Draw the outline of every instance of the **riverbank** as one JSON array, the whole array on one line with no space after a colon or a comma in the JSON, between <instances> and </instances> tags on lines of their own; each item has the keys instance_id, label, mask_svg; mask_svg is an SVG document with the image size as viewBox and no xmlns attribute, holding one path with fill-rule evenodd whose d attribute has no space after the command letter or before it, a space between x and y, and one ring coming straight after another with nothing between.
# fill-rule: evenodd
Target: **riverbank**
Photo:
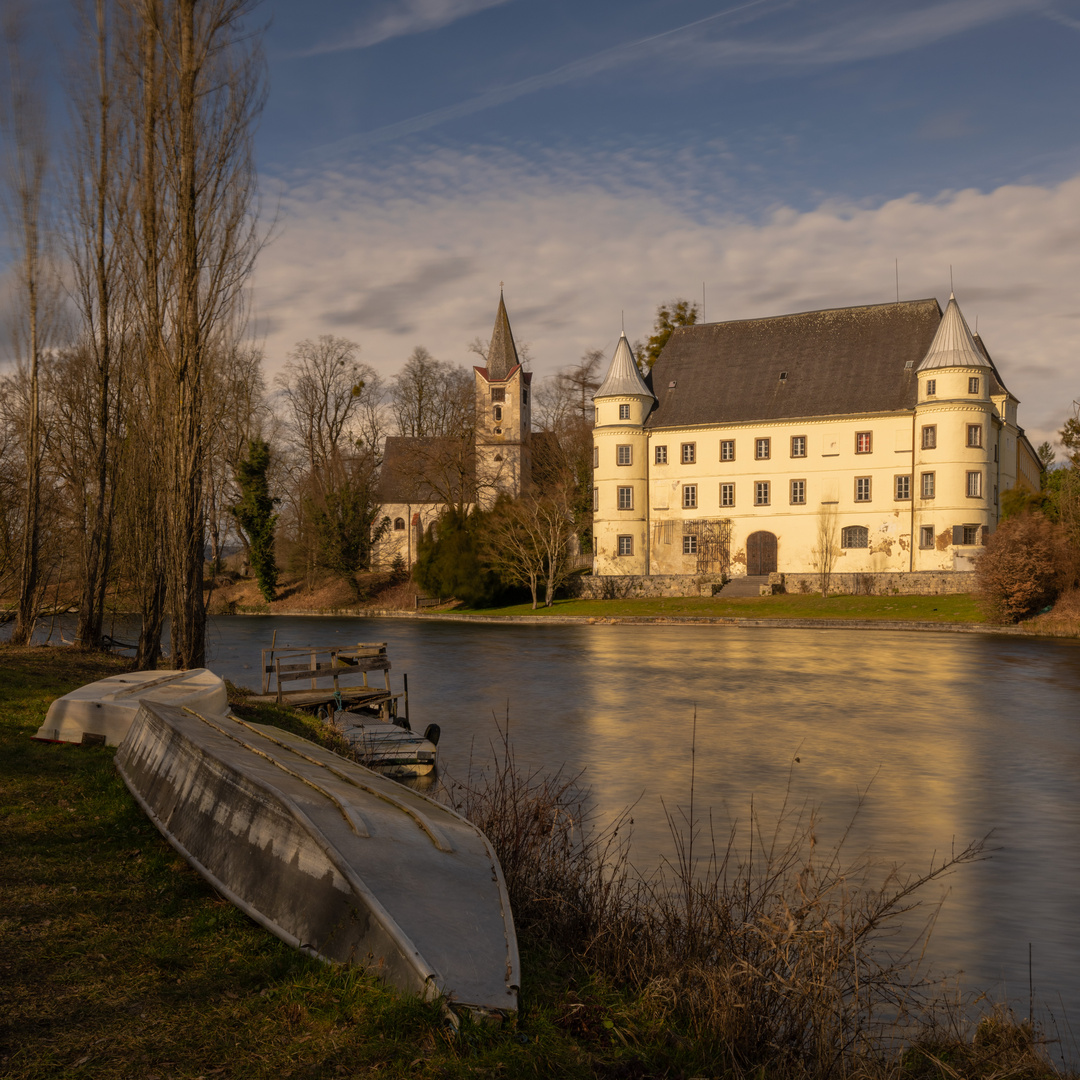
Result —
<instances>
[{"instance_id":1,"label":"riverbank","mask_svg":"<svg viewBox=\"0 0 1080 1080\"><path fill-rule=\"evenodd\" d=\"M639 956L621 979L609 975L589 951L558 946L522 912L522 1015L517 1024L494 1030L467 1026L459 1038L449 1038L436 1007L391 992L363 973L320 966L287 948L214 894L167 845L131 799L112 768L112 749L41 744L30 740L53 696L122 669L124 661L69 649L0 647L0 789L3 793L0 856L0 1075L27 1080L42 1077L238 1078L366 1076L441 1078L550 1076L622 1078L765 1075L806 1079L817 1075L812 1062L769 1069L764 1058L746 1059L737 1070L721 1064L723 1049L705 1016L684 1014L685 994L727 993L728 984L701 968L696 982L640 981ZM1029 1029L1005 1017L945 1033L921 1027L908 1031L918 1049L880 1048L858 1058L859 1075L868 1079L1023 1076L1034 1079L1058 1075L1043 1059ZM595 944L612 951L623 908L596 908L618 898L563 890L564 901L600 933ZM308 722L272 707L249 712L242 695L233 700L246 716L318 737ZM799 959L798 939L784 932L785 972ZM852 1071L829 1054L829 1076L843 1077ZM519 812L537 805L530 791L512 801ZM790 998L797 986L787 984L772 1005ZM499 821L510 820L509 808L495 801ZM807 942L817 933L808 907Z\"/></svg>"}]
</instances>

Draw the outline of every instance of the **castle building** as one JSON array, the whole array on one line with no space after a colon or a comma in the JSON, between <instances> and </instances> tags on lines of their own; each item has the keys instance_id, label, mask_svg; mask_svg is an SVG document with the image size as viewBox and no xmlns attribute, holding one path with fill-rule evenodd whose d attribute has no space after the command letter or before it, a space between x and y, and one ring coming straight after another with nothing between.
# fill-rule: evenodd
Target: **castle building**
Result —
<instances>
[{"instance_id":1,"label":"castle building","mask_svg":"<svg viewBox=\"0 0 1080 1080\"><path fill-rule=\"evenodd\" d=\"M1017 422L1017 399L1007 390L983 342L969 330L954 296L944 310L932 299L676 328L647 378L641 378L625 335L620 338L604 382L594 395L594 575L645 575L819 573L826 562L837 574L967 570L999 520L1001 493L1014 487L1038 491L1042 465Z\"/></svg>"},{"instance_id":2,"label":"castle building","mask_svg":"<svg viewBox=\"0 0 1080 1080\"><path fill-rule=\"evenodd\" d=\"M408 567L416 561L419 542L425 531L450 505L469 511L476 505L488 508L501 493L516 497L531 483L533 464L533 434L531 430L530 385L532 376L520 363L502 291L500 297L485 366L474 366L475 394L475 429L456 436L419 438L396 435L386 438L379 490L384 516L390 519L390 529L375 546L372 565L389 568L399 556Z\"/></svg>"}]
</instances>

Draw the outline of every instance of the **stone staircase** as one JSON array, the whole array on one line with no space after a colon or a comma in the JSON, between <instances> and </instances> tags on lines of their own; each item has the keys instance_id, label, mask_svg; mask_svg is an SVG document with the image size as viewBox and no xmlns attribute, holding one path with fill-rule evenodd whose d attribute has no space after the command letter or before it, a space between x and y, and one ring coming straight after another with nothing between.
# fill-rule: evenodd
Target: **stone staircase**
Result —
<instances>
[{"instance_id":1,"label":"stone staircase","mask_svg":"<svg viewBox=\"0 0 1080 1080\"><path fill-rule=\"evenodd\" d=\"M760 593L760 586L769 584L769 575L757 575L755 576L743 576L734 578L727 583L716 595L726 599L745 597L758 597Z\"/></svg>"}]
</instances>

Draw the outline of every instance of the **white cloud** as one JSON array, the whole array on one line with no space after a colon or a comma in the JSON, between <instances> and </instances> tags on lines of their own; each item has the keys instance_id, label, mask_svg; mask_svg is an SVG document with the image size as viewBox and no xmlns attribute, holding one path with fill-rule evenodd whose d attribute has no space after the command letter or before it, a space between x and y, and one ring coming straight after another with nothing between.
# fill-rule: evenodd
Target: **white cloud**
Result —
<instances>
[{"instance_id":1,"label":"white cloud","mask_svg":"<svg viewBox=\"0 0 1080 1080\"><path fill-rule=\"evenodd\" d=\"M366 48L394 38L438 29L451 23L489 8L502 5L510 0L396 0L396 2L383 4L375 14L369 14L350 29L336 35L333 40L328 40L303 51L300 55L311 56Z\"/></svg>"},{"instance_id":2,"label":"white cloud","mask_svg":"<svg viewBox=\"0 0 1080 1080\"><path fill-rule=\"evenodd\" d=\"M298 339L331 332L359 340L365 360L390 374L420 342L442 358L470 364L465 342L490 333L500 280L505 280L507 301L516 336L531 342L538 374L546 374L594 347L613 350L624 309L630 338L647 336L656 304L673 296L699 297L704 279L709 321L893 300L895 259L899 259L901 297L948 296L950 265L963 311L983 336L1008 386L1021 400L1021 421L1036 442L1053 435L1080 389L1076 350L1080 315L1080 175L1051 187L1015 184L989 191L949 191L929 199L913 195L872 206L828 202L807 213L780 207L758 222L702 211L687 194L584 179L593 164L562 156L543 167L489 149L465 153L442 150L407 164L362 170L358 167L295 181L284 196L281 235L259 260L255 298L272 369ZM654 166L637 162L642 180Z\"/></svg>"}]
</instances>

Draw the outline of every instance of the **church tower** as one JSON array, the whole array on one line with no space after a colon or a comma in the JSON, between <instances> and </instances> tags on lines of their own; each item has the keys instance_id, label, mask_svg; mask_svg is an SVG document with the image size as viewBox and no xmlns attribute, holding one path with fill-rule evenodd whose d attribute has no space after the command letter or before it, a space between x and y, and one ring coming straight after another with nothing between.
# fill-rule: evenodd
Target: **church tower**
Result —
<instances>
[{"instance_id":1,"label":"church tower","mask_svg":"<svg viewBox=\"0 0 1080 1080\"><path fill-rule=\"evenodd\" d=\"M529 486L532 467L530 434L531 428L530 391L531 373L524 371L518 357L501 287L500 298L489 349L487 367L475 366L476 402L476 461L477 503L484 508L490 507L501 492L516 498Z\"/></svg>"}]
</instances>

